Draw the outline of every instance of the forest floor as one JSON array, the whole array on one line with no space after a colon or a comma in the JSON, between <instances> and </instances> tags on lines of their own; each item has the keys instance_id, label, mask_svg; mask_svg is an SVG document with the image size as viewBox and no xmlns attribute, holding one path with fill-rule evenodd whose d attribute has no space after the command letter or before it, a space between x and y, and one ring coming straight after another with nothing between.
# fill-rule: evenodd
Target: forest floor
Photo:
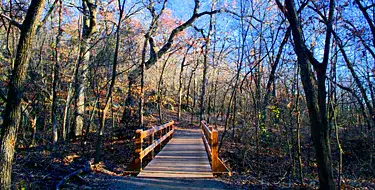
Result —
<instances>
[{"instance_id":1,"label":"forest floor","mask_svg":"<svg viewBox=\"0 0 375 190\"><path fill-rule=\"evenodd\" d=\"M227 132L220 151L220 157L233 170L233 176L221 175L214 180L164 179L140 179L132 177L127 171L127 167L133 159L134 153L134 139L132 139L132 132L124 130L123 127L107 128L105 140L102 150L102 162L98 165L90 167L94 156L96 134L93 130L83 151L80 140L55 146L54 148L49 144L40 137L39 144L45 145L31 148L24 148L21 143L18 147L13 167L12 181L14 189L55 189L57 184L65 177L75 172L78 173L66 179L60 188L66 189L178 189L182 186L191 189L318 189L317 168L309 136L306 131L301 131L303 148L302 149L304 184L298 183L298 168L297 163L288 153L295 154L293 148L281 146L282 142L287 140L280 131L272 130L259 140L259 146L257 150L254 141L254 130L241 131L237 128L233 139L231 130ZM341 141L345 153L343 158L342 189L375 189L375 176L373 168L374 163L369 165L368 149L372 139L360 138L355 135L344 135ZM176 124L182 128L197 128L199 124L197 118L191 125L190 114L184 114L181 122ZM176 120L176 112L166 110L164 121ZM336 144L332 141L332 152L335 168L338 158ZM157 123L157 115L147 117L147 125L151 126ZM218 129L220 139L224 130L222 125L217 120L218 125L211 125ZM344 134L354 134L354 131L343 131Z\"/></svg>"}]
</instances>

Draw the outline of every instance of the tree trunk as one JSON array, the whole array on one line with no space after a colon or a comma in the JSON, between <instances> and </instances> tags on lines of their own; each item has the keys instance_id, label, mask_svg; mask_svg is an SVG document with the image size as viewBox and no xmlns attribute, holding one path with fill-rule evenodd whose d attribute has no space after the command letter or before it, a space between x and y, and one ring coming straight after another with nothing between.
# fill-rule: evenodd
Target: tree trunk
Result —
<instances>
[{"instance_id":1,"label":"tree trunk","mask_svg":"<svg viewBox=\"0 0 375 190\"><path fill-rule=\"evenodd\" d=\"M63 119L61 131L61 136L63 141L67 140L66 139L67 129L69 129L70 119L69 114L70 116L70 111L69 113L70 107L72 96L72 83L70 83L68 89L67 96L64 109ZM74 70L73 74L75 72ZM74 77L74 74L73 75Z\"/></svg>"},{"instance_id":2,"label":"tree trunk","mask_svg":"<svg viewBox=\"0 0 375 190\"><path fill-rule=\"evenodd\" d=\"M97 164L100 162L101 146L102 142L102 138L105 125L107 111L108 111L110 103L112 99L112 95L114 87L116 80L117 66L118 60L117 62L119 51L120 41L120 37L121 21L123 17L125 2L125 0L121 3L119 0L119 5L120 13L117 25L116 34L116 43L114 55L113 62L112 72L110 85L107 91L104 108L102 109L102 113L100 121L100 127L98 131L98 136L96 146L95 158L94 163Z\"/></svg>"},{"instance_id":3,"label":"tree trunk","mask_svg":"<svg viewBox=\"0 0 375 190\"><path fill-rule=\"evenodd\" d=\"M190 112L192 113L193 107L194 106L190 106L190 102L189 97L190 99L190 95L191 89L190 91L191 85L191 83L196 70L198 68L199 64L198 60L197 63L191 72L191 74L189 78L187 89L186 101L187 107L188 107ZM193 86L193 90L194 92L194 88Z\"/></svg>"},{"instance_id":4,"label":"tree trunk","mask_svg":"<svg viewBox=\"0 0 375 190\"><path fill-rule=\"evenodd\" d=\"M180 69L179 80L179 87L178 91L179 96L178 103L178 116L177 121L180 121L181 117L181 110L182 98L183 82L182 76L183 76L184 69L185 65L186 67L185 62L188 52L192 46L188 46L190 47L187 49L182 61Z\"/></svg>"},{"instance_id":5,"label":"tree trunk","mask_svg":"<svg viewBox=\"0 0 375 190\"><path fill-rule=\"evenodd\" d=\"M159 120L160 124L163 124L162 105L163 97L162 91L163 79L164 72L166 67L168 63L169 57L170 59L171 54L169 54L169 55L165 61L162 66L162 69L159 78L157 90L157 98L158 108Z\"/></svg>"},{"instance_id":6,"label":"tree trunk","mask_svg":"<svg viewBox=\"0 0 375 190\"><path fill-rule=\"evenodd\" d=\"M234 98L236 92L235 92L237 88L237 83L236 81L235 87L234 87L230 97L229 102L227 108L225 121L224 130L222 135L220 141L218 149L220 151L221 148L226 134L227 133L227 129L229 124L231 109L232 105L232 101ZM225 103L224 101L223 104Z\"/></svg>"},{"instance_id":7,"label":"tree trunk","mask_svg":"<svg viewBox=\"0 0 375 190\"><path fill-rule=\"evenodd\" d=\"M52 122L53 140L53 144L55 144L56 143L58 139L57 122L56 112L57 108L57 88L58 80L60 56L59 52L60 38L62 34L61 22L62 18L62 0L59 0L59 4L58 17L58 35L56 36L55 55L55 64L53 65L52 76L52 107L51 114Z\"/></svg>"},{"instance_id":8,"label":"tree trunk","mask_svg":"<svg viewBox=\"0 0 375 190\"><path fill-rule=\"evenodd\" d=\"M76 77L76 89L75 87L76 95L75 104L76 108L75 117L75 122L74 127L72 132L71 130L72 137L75 138L81 136L84 123L85 111L85 94L86 88L88 63L90 58L90 54L88 51L88 46L87 42L89 41L84 40L82 43L80 50L80 57L78 63Z\"/></svg>"},{"instance_id":9,"label":"tree trunk","mask_svg":"<svg viewBox=\"0 0 375 190\"><path fill-rule=\"evenodd\" d=\"M191 110L191 123L193 123L194 119L195 112L197 92L197 85L196 76L194 72L193 90L193 104Z\"/></svg>"},{"instance_id":10,"label":"tree trunk","mask_svg":"<svg viewBox=\"0 0 375 190\"><path fill-rule=\"evenodd\" d=\"M302 161L301 144L301 136L300 132L301 126L300 107L300 95L298 75L299 70L297 65L297 76L296 80L297 88L296 86L297 94L296 101L297 123L296 137L297 141L297 156L299 171L299 178L300 182L303 186L304 183L303 178L303 165Z\"/></svg>"},{"instance_id":11,"label":"tree trunk","mask_svg":"<svg viewBox=\"0 0 375 190\"><path fill-rule=\"evenodd\" d=\"M332 30L332 19L335 5L333 0L330 1L329 12L329 17L327 21L327 27L323 61L322 63L318 62L307 48L305 44L299 18L295 9L293 0L287 0L285 1L287 13L286 15L289 21L294 40L295 51L297 55L297 60L301 70L300 74L305 94L311 127L311 131L316 153L316 159L318 164L320 188L323 189L335 189L336 187L333 178L332 164L328 124L326 112L326 85L325 87L326 74ZM317 75L317 92L314 83L314 77L312 74L310 65L313 65ZM276 2L281 10L285 10L282 4L277 0Z\"/></svg>"},{"instance_id":12,"label":"tree trunk","mask_svg":"<svg viewBox=\"0 0 375 190\"><path fill-rule=\"evenodd\" d=\"M57 62L56 62L53 67L52 84L52 108L51 112L52 126L53 139L52 141L54 145L56 143L58 139L57 122L56 114L57 106L57 89L58 77L59 67Z\"/></svg>"},{"instance_id":13,"label":"tree trunk","mask_svg":"<svg viewBox=\"0 0 375 190\"><path fill-rule=\"evenodd\" d=\"M146 34L146 38L144 42L143 50L142 51L141 65L140 84L140 89L139 106L139 126L142 130L144 126L143 112L144 114L144 88L145 70L145 65L146 55L147 43L149 39L149 34L150 33ZM149 47L152 48L154 47Z\"/></svg>"},{"instance_id":14,"label":"tree trunk","mask_svg":"<svg viewBox=\"0 0 375 190\"><path fill-rule=\"evenodd\" d=\"M207 80L208 62L208 58L210 39L209 41L210 35L204 38L206 38L205 42L205 46L203 64L203 69L202 82L200 98L200 120L202 120L204 119L205 109L205 105L204 105L206 90ZM210 30L211 32L211 29Z\"/></svg>"},{"instance_id":15,"label":"tree trunk","mask_svg":"<svg viewBox=\"0 0 375 190\"><path fill-rule=\"evenodd\" d=\"M35 139L36 137L37 128L36 127L37 118L36 113L34 117L31 121L32 137L31 142L29 147L31 147L35 145L36 145Z\"/></svg>"},{"instance_id":16,"label":"tree trunk","mask_svg":"<svg viewBox=\"0 0 375 190\"><path fill-rule=\"evenodd\" d=\"M180 69L179 82L178 97L179 97L178 102L178 106L177 121L180 121L181 117L181 111L182 97L183 83L182 76L184 69L185 56L184 58L181 65Z\"/></svg>"},{"instance_id":17,"label":"tree trunk","mask_svg":"<svg viewBox=\"0 0 375 190\"><path fill-rule=\"evenodd\" d=\"M70 80L71 82L69 83L66 101L65 103L63 119L62 127L61 131L62 135L61 135L64 142L66 139L66 137L70 128L70 106L72 102L73 97L73 82L71 81L74 81L78 71L78 68L77 68L79 60L80 55L80 51L78 53L77 59L75 62L74 66L73 73ZM78 21L78 25L79 27L79 22L81 21ZM78 48L80 49L80 47Z\"/></svg>"},{"instance_id":18,"label":"tree trunk","mask_svg":"<svg viewBox=\"0 0 375 190\"><path fill-rule=\"evenodd\" d=\"M83 153L86 149L86 146L85 146L87 143L90 131L91 126L93 122L96 111L96 109L92 109L91 113L89 115L89 120L86 125L84 136L81 142L81 146ZM95 108L99 108L99 98L97 97L93 103L90 105Z\"/></svg>"},{"instance_id":19,"label":"tree trunk","mask_svg":"<svg viewBox=\"0 0 375 190\"><path fill-rule=\"evenodd\" d=\"M82 27L82 35L79 59L77 67L76 80L75 79L76 85L76 107L75 122L74 131L72 131L73 138L77 137L82 135L82 130L84 125L85 115L85 95L87 79L87 71L90 58L90 49L89 45L90 39L96 28L96 6L92 0L82 0L82 6L84 13Z\"/></svg>"},{"instance_id":20,"label":"tree trunk","mask_svg":"<svg viewBox=\"0 0 375 190\"><path fill-rule=\"evenodd\" d=\"M213 108L212 112L215 116L217 111L216 107L216 104L218 91L217 87L218 89L219 75L220 74L217 74L216 79L214 83L214 87L212 88L214 88L213 103ZM214 122L217 123L217 120Z\"/></svg>"},{"instance_id":21,"label":"tree trunk","mask_svg":"<svg viewBox=\"0 0 375 190\"><path fill-rule=\"evenodd\" d=\"M262 108L262 124L265 124L267 119L267 115L266 110L269 103L269 101L271 94L271 85L274 84L275 80L275 75L278 65L280 61L281 57L284 47L288 41L291 31L290 27L289 27L286 32L278 50L275 61L273 63L271 68L271 72L266 86L266 94L265 94L263 103Z\"/></svg>"},{"instance_id":22,"label":"tree trunk","mask_svg":"<svg viewBox=\"0 0 375 190\"><path fill-rule=\"evenodd\" d=\"M17 131L21 118L21 98L23 94L23 88L25 85L25 80L31 54L30 50L31 50L37 25L39 21L39 18L42 12L45 0L32 0L28 9L25 19L22 24L20 36L18 44L16 58L8 88L7 102L5 110L3 128L0 139L1 143L0 150L0 189L11 189L11 177L12 165L16 142L17 142Z\"/></svg>"}]
</instances>

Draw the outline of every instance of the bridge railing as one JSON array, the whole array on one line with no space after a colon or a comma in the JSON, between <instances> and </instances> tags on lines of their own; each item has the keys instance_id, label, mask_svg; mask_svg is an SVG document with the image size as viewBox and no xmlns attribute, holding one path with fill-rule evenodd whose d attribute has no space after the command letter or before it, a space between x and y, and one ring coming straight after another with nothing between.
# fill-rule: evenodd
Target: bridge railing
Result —
<instances>
[{"instance_id":1,"label":"bridge railing","mask_svg":"<svg viewBox=\"0 0 375 190\"><path fill-rule=\"evenodd\" d=\"M169 122L159 126L155 126L149 129L144 131L141 129L136 130L136 134L135 139L136 147L135 154L136 152L135 164L136 170L141 171L142 171L142 161L147 155L150 161L154 156L155 149L159 149L160 152L162 145L164 141L171 139L174 132L174 121ZM148 145L144 150L143 148L144 139L146 139Z\"/></svg>"},{"instance_id":2,"label":"bridge railing","mask_svg":"<svg viewBox=\"0 0 375 190\"><path fill-rule=\"evenodd\" d=\"M218 150L218 131L214 129L210 126L203 120L201 122L202 133L202 137L206 151L210 160L211 160L211 166L213 174L216 174L227 173L231 176L231 172L220 159L219 157Z\"/></svg>"}]
</instances>

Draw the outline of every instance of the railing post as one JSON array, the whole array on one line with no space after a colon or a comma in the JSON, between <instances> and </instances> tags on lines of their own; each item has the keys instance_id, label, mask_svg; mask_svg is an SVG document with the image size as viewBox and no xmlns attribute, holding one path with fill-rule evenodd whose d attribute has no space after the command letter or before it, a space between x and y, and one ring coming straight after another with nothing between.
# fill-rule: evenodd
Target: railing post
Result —
<instances>
[{"instance_id":1,"label":"railing post","mask_svg":"<svg viewBox=\"0 0 375 190\"><path fill-rule=\"evenodd\" d=\"M152 134L150 136L148 140L150 140L148 142L148 146L152 145L154 141L154 136L155 130L153 127L154 130ZM154 157L154 149L151 149L153 150L149 153L148 158L150 160L152 160Z\"/></svg>"},{"instance_id":2,"label":"railing post","mask_svg":"<svg viewBox=\"0 0 375 190\"><path fill-rule=\"evenodd\" d=\"M173 126L174 125L169 125L171 126L168 126L168 134L171 130L172 132ZM169 142L172 138L172 135L169 135L168 138Z\"/></svg>"},{"instance_id":3,"label":"railing post","mask_svg":"<svg viewBox=\"0 0 375 190\"><path fill-rule=\"evenodd\" d=\"M200 123L200 127L203 135L205 135L204 132L202 121Z\"/></svg>"},{"instance_id":4,"label":"railing post","mask_svg":"<svg viewBox=\"0 0 375 190\"><path fill-rule=\"evenodd\" d=\"M162 132L163 134L162 130L160 130L157 132L157 136L159 136L156 138L161 139L163 135ZM158 148L159 146L158 151L160 152L162 148L162 143L161 141L159 145Z\"/></svg>"},{"instance_id":5,"label":"railing post","mask_svg":"<svg viewBox=\"0 0 375 190\"><path fill-rule=\"evenodd\" d=\"M163 134L163 136L167 134L168 130L167 132L167 128L164 128L163 131L162 136ZM167 143L166 142L166 141L164 141L162 145Z\"/></svg>"},{"instance_id":6,"label":"railing post","mask_svg":"<svg viewBox=\"0 0 375 190\"><path fill-rule=\"evenodd\" d=\"M138 129L137 131L136 129L136 143L135 141L136 145L136 147L135 154L136 152L135 162L135 166L137 170L142 171L142 159L140 154L142 151L143 141L142 134L143 130L142 129Z\"/></svg>"},{"instance_id":7,"label":"railing post","mask_svg":"<svg viewBox=\"0 0 375 190\"><path fill-rule=\"evenodd\" d=\"M218 156L218 134L217 130L213 130L211 134L211 146L212 156L211 160L212 162L212 170L213 172L217 172L218 170L219 163Z\"/></svg>"},{"instance_id":8,"label":"railing post","mask_svg":"<svg viewBox=\"0 0 375 190\"><path fill-rule=\"evenodd\" d=\"M208 143L212 146L212 140L213 138L212 137L208 139ZM212 133L213 129L213 127L212 127L207 124L208 127L211 133ZM212 148L212 147L211 146L211 148Z\"/></svg>"}]
</instances>

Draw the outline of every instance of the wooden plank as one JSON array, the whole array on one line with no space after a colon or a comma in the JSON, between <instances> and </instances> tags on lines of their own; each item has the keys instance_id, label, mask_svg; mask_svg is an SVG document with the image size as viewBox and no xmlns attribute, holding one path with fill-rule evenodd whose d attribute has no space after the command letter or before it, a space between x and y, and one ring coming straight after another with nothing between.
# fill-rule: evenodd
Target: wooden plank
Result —
<instances>
[{"instance_id":1,"label":"wooden plank","mask_svg":"<svg viewBox=\"0 0 375 190\"><path fill-rule=\"evenodd\" d=\"M203 140L206 152L209 156L210 158L212 156L211 149L209 144L207 140L205 135L203 133L202 137L202 141Z\"/></svg>"},{"instance_id":2,"label":"wooden plank","mask_svg":"<svg viewBox=\"0 0 375 190\"><path fill-rule=\"evenodd\" d=\"M211 133L212 133L210 129L203 120L201 123L202 123L202 130L204 134L207 138L210 138L211 137ZM207 140L210 141L210 139Z\"/></svg>"},{"instance_id":3,"label":"wooden plank","mask_svg":"<svg viewBox=\"0 0 375 190\"><path fill-rule=\"evenodd\" d=\"M161 152L157 154L153 160L139 173L138 177L160 177L183 178L213 178L213 176L210 164L208 158L201 136L201 130L185 129L175 130L174 136L167 145L163 148Z\"/></svg>"},{"instance_id":4,"label":"wooden plank","mask_svg":"<svg viewBox=\"0 0 375 190\"><path fill-rule=\"evenodd\" d=\"M154 133L150 135L148 140L148 144L150 145L154 145L152 149L148 154L148 159L151 160L154 158L154 149L157 145L156 143L155 145L154 139L154 135L155 137Z\"/></svg>"},{"instance_id":5,"label":"wooden plank","mask_svg":"<svg viewBox=\"0 0 375 190\"><path fill-rule=\"evenodd\" d=\"M159 126L155 126L147 130L142 132L142 138L145 138L159 131L167 128L173 125L174 123L174 121L171 121L169 122Z\"/></svg>"},{"instance_id":6,"label":"wooden plank","mask_svg":"<svg viewBox=\"0 0 375 190\"><path fill-rule=\"evenodd\" d=\"M218 132L215 130L213 130L211 134L211 152L212 150L211 159L212 171L215 172L219 171L218 170L219 161L218 158Z\"/></svg>"},{"instance_id":7,"label":"wooden plank","mask_svg":"<svg viewBox=\"0 0 375 190\"><path fill-rule=\"evenodd\" d=\"M164 172L160 173L152 172L143 172L143 173L138 175L138 177L155 178L213 178L213 174L211 172L201 173L196 172L194 173L190 172L178 173L173 173L169 172L169 173Z\"/></svg>"},{"instance_id":8,"label":"wooden plank","mask_svg":"<svg viewBox=\"0 0 375 190\"><path fill-rule=\"evenodd\" d=\"M139 154L140 158L144 158L145 156L151 152L153 152L154 149L165 140L174 133L174 129L173 129L165 135L159 139L157 140L149 146L146 148Z\"/></svg>"},{"instance_id":9,"label":"wooden plank","mask_svg":"<svg viewBox=\"0 0 375 190\"><path fill-rule=\"evenodd\" d=\"M139 129L139 130L136 131L136 141L135 160L134 162L135 168L137 171L141 171L142 169L142 158L140 154L141 154L142 150L143 142L142 133L143 131Z\"/></svg>"}]
</instances>

